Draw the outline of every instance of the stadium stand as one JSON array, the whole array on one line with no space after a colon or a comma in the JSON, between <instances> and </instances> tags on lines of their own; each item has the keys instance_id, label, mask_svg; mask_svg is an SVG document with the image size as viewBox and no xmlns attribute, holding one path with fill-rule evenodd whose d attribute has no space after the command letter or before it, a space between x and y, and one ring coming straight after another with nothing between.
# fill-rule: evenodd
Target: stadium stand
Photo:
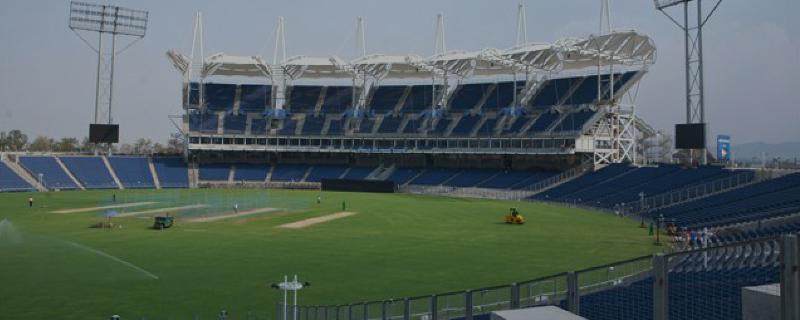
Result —
<instances>
[{"instance_id":1,"label":"stadium stand","mask_svg":"<svg viewBox=\"0 0 800 320\"><path fill-rule=\"evenodd\" d=\"M306 116L302 129L302 135L321 135L322 129L324 125L325 120L325 116Z\"/></svg>"},{"instance_id":2,"label":"stadium stand","mask_svg":"<svg viewBox=\"0 0 800 320\"><path fill-rule=\"evenodd\" d=\"M418 177L417 177L409 182L409 184L416 185L440 185L444 182L452 177L459 172L457 170L453 169L437 168L425 169Z\"/></svg>"},{"instance_id":3,"label":"stadium stand","mask_svg":"<svg viewBox=\"0 0 800 320\"><path fill-rule=\"evenodd\" d=\"M19 191L33 191L35 190L32 186L19 176L10 168L3 162L0 162L0 192Z\"/></svg>"},{"instance_id":4,"label":"stadium stand","mask_svg":"<svg viewBox=\"0 0 800 320\"><path fill-rule=\"evenodd\" d=\"M247 116L243 114L233 115L235 114L226 114L223 120L224 124L223 131L227 134L244 134L246 126Z\"/></svg>"},{"instance_id":5,"label":"stadium stand","mask_svg":"<svg viewBox=\"0 0 800 320\"><path fill-rule=\"evenodd\" d=\"M388 134L392 134L397 133L398 130L403 118L398 116L386 115L383 119L378 129L377 133Z\"/></svg>"},{"instance_id":6,"label":"stadium stand","mask_svg":"<svg viewBox=\"0 0 800 320\"><path fill-rule=\"evenodd\" d=\"M67 174L63 170L54 157L46 156L22 156L18 158L20 165L30 173L34 178L38 179L39 175L42 174L42 181L45 187L51 189L77 189L78 187Z\"/></svg>"},{"instance_id":7,"label":"stadium stand","mask_svg":"<svg viewBox=\"0 0 800 320\"><path fill-rule=\"evenodd\" d=\"M590 110L586 110L584 111L574 112L566 115L558 124L553 127L553 132L566 132L577 131L581 130L584 126L596 113Z\"/></svg>"},{"instance_id":8,"label":"stadium stand","mask_svg":"<svg viewBox=\"0 0 800 320\"><path fill-rule=\"evenodd\" d=\"M451 119L445 118L439 118L432 130L428 130L428 135L437 136L443 136L452 121Z\"/></svg>"},{"instance_id":9,"label":"stadium stand","mask_svg":"<svg viewBox=\"0 0 800 320\"><path fill-rule=\"evenodd\" d=\"M210 163L208 164L200 164L199 169L199 179L206 181L228 181L230 175L231 165L226 163Z\"/></svg>"},{"instance_id":10,"label":"stadium stand","mask_svg":"<svg viewBox=\"0 0 800 320\"><path fill-rule=\"evenodd\" d=\"M214 113L190 113L189 116L189 127L191 131L195 131L207 133L217 133L218 123L218 115Z\"/></svg>"},{"instance_id":11,"label":"stadium stand","mask_svg":"<svg viewBox=\"0 0 800 320\"><path fill-rule=\"evenodd\" d=\"M449 136L469 136L474 128L482 117L478 115L470 115L468 114L461 117L454 128L453 128Z\"/></svg>"},{"instance_id":12,"label":"stadium stand","mask_svg":"<svg viewBox=\"0 0 800 320\"><path fill-rule=\"evenodd\" d=\"M374 91L368 105L370 110L377 113L385 113L394 109L404 94L407 87L405 86L378 86Z\"/></svg>"},{"instance_id":13,"label":"stadium stand","mask_svg":"<svg viewBox=\"0 0 800 320\"><path fill-rule=\"evenodd\" d=\"M514 98L515 82L498 82L494 90L490 92L483 107L483 111L497 110L509 107L514 103ZM525 87L525 81L518 81L516 84L518 91Z\"/></svg>"},{"instance_id":14,"label":"stadium stand","mask_svg":"<svg viewBox=\"0 0 800 320\"><path fill-rule=\"evenodd\" d=\"M207 83L206 82L204 91L206 107L210 110L215 111L224 111L233 109L236 92L236 84L230 84Z\"/></svg>"},{"instance_id":15,"label":"stadium stand","mask_svg":"<svg viewBox=\"0 0 800 320\"><path fill-rule=\"evenodd\" d=\"M469 170L463 170L450 179L443 183L443 185L455 187L473 187L495 175L499 173L499 170L491 169L471 169Z\"/></svg>"},{"instance_id":16,"label":"stadium stand","mask_svg":"<svg viewBox=\"0 0 800 320\"><path fill-rule=\"evenodd\" d=\"M546 132L554 122L558 120L561 114L554 112L548 112L542 114L538 117L530 128L529 132L532 134L537 134Z\"/></svg>"},{"instance_id":17,"label":"stadium stand","mask_svg":"<svg viewBox=\"0 0 800 320\"><path fill-rule=\"evenodd\" d=\"M188 167L182 158L153 158L153 162L160 185L163 188L189 188Z\"/></svg>"},{"instance_id":18,"label":"stadium stand","mask_svg":"<svg viewBox=\"0 0 800 320\"><path fill-rule=\"evenodd\" d=\"M433 104L434 95L434 91L438 92L441 90L441 86L422 85L413 85L411 88L409 93L404 102L402 109L403 112L410 113L422 112L423 110L431 108Z\"/></svg>"},{"instance_id":19,"label":"stadium stand","mask_svg":"<svg viewBox=\"0 0 800 320\"><path fill-rule=\"evenodd\" d=\"M329 121L328 130L326 131L326 135L340 135L344 134L344 124L346 120L344 119L330 119Z\"/></svg>"},{"instance_id":20,"label":"stadium stand","mask_svg":"<svg viewBox=\"0 0 800 320\"><path fill-rule=\"evenodd\" d=\"M329 165L317 165L312 167L310 172L307 177L305 181L310 182L319 182L323 179L337 179L347 170L347 166Z\"/></svg>"},{"instance_id":21,"label":"stadium stand","mask_svg":"<svg viewBox=\"0 0 800 320\"><path fill-rule=\"evenodd\" d=\"M238 163L235 165L234 180L237 181L257 181L262 182L266 180L268 173L272 166L265 164L242 163Z\"/></svg>"},{"instance_id":22,"label":"stadium stand","mask_svg":"<svg viewBox=\"0 0 800 320\"><path fill-rule=\"evenodd\" d=\"M126 188L154 188L155 186L148 162L148 158L144 157L109 157L108 159L111 166L122 185Z\"/></svg>"},{"instance_id":23,"label":"stadium stand","mask_svg":"<svg viewBox=\"0 0 800 320\"><path fill-rule=\"evenodd\" d=\"M343 178L346 179L362 180L367 178L371 172L375 170L375 168L373 167L351 167L349 171L347 172Z\"/></svg>"},{"instance_id":24,"label":"stadium stand","mask_svg":"<svg viewBox=\"0 0 800 320\"><path fill-rule=\"evenodd\" d=\"M307 165L281 164L274 167L270 180L272 181L287 182L298 182L302 181L309 167Z\"/></svg>"},{"instance_id":25,"label":"stadium stand","mask_svg":"<svg viewBox=\"0 0 800 320\"><path fill-rule=\"evenodd\" d=\"M386 180L391 181L398 185L402 185L406 183L417 175L422 171L421 169L409 168L396 168L390 175Z\"/></svg>"},{"instance_id":26,"label":"stadium stand","mask_svg":"<svg viewBox=\"0 0 800 320\"><path fill-rule=\"evenodd\" d=\"M258 85L242 84L240 87L241 94L240 103L240 111L247 112L263 112L271 103L271 93L272 87L268 85Z\"/></svg>"},{"instance_id":27,"label":"stadium stand","mask_svg":"<svg viewBox=\"0 0 800 320\"><path fill-rule=\"evenodd\" d=\"M342 113L352 106L353 90L353 86L326 86L325 96L321 110L323 113L330 114Z\"/></svg>"},{"instance_id":28,"label":"stadium stand","mask_svg":"<svg viewBox=\"0 0 800 320\"><path fill-rule=\"evenodd\" d=\"M297 127L297 119L287 118L283 120L283 126L278 130L278 134L281 135L294 135Z\"/></svg>"},{"instance_id":29,"label":"stadium stand","mask_svg":"<svg viewBox=\"0 0 800 320\"><path fill-rule=\"evenodd\" d=\"M255 135L261 135L266 134L267 130L267 121L264 119L252 119L251 122L250 134Z\"/></svg>"},{"instance_id":30,"label":"stadium stand","mask_svg":"<svg viewBox=\"0 0 800 320\"><path fill-rule=\"evenodd\" d=\"M63 156L59 158L78 181L87 189L101 189L118 188L118 187L103 161L100 157L90 156Z\"/></svg>"},{"instance_id":31,"label":"stadium stand","mask_svg":"<svg viewBox=\"0 0 800 320\"><path fill-rule=\"evenodd\" d=\"M289 91L289 98L287 102L289 106L289 110L293 113L314 113L319 98L323 87L319 86L291 86L287 88Z\"/></svg>"},{"instance_id":32,"label":"stadium stand","mask_svg":"<svg viewBox=\"0 0 800 320\"><path fill-rule=\"evenodd\" d=\"M484 83L480 83L476 84L463 84L458 86L455 92L451 97L450 102L450 111L461 112L468 111L476 107L476 105L480 102L484 95L492 86L492 84Z\"/></svg>"},{"instance_id":33,"label":"stadium stand","mask_svg":"<svg viewBox=\"0 0 800 320\"><path fill-rule=\"evenodd\" d=\"M778 178L768 180L693 201L648 212L651 217L663 217L674 220L677 225L697 228L777 217L791 214L800 213L800 173L795 173Z\"/></svg>"}]
</instances>

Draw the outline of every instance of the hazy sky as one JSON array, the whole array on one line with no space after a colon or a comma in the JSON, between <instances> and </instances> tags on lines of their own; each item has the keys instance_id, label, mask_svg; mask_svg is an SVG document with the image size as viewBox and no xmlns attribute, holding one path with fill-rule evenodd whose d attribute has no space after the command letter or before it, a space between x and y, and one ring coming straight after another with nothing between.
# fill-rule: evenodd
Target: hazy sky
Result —
<instances>
[{"instance_id":1,"label":"hazy sky","mask_svg":"<svg viewBox=\"0 0 800 320\"><path fill-rule=\"evenodd\" d=\"M240 55L261 55L271 61L273 32L278 16L286 16L287 55L337 55L346 59L352 58L354 50L355 17L365 17L368 53L412 53L424 56L432 55L436 13L445 13L447 49L475 50L489 47L504 48L512 46L515 40L516 1L494 0L413 0L391 1L372 0L212 1L146 1L120 0L110 4L150 11L150 23L146 37L118 58L115 91L115 118L120 124L123 143L142 137L163 141L175 130L167 116L180 114L180 77L164 55L169 48L189 53L194 11L203 11L205 23L207 55L218 52ZM725 0L705 29L706 101L712 134L730 133L735 143L761 141L774 143L800 140L800 0ZM0 14L0 132L18 128L33 136L40 135L81 137L87 135L87 125L93 118L96 57L68 28L68 1L4 0ZM683 57L684 51L682 33L654 8L651 0L612 0L612 27L617 30L635 29L652 37L658 47L658 60L643 80L639 91L637 112L653 126L671 132L673 123L685 121ZM527 0L528 36L530 41L553 41L562 37L581 37L597 32L599 21L599 0ZM705 0L704 4L709 7L713 1Z\"/></svg>"}]
</instances>

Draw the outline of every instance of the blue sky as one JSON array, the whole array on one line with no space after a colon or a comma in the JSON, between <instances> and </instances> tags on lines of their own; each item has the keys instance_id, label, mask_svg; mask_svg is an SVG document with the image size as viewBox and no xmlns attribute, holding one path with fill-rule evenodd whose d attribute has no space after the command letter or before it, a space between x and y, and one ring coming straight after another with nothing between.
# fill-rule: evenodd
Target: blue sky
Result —
<instances>
[{"instance_id":1,"label":"blue sky","mask_svg":"<svg viewBox=\"0 0 800 320\"><path fill-rule=\"evenodd\" d=\"M118 57L115 91L115 117L121 125L123 142L142 137L164 142L174 129L167 116L180 113L180 77L167 60L164 52L171 49L189 52L194 11L204 12L206 54L221 52L239 55L263 55L271 62L273 32L278 16L285 16L288 55L336 55L348 59L353 57L354 48L355 17L365 17L368 53L411 53L427 56L433 52L436 13L444 13L448 49L473 50L490 47L504 48L514 45L517 1L427 0L384 1L366 0L312 1L146 1L119 0L110 4L150 11L148 36ZM729 133L735 143L761 141L774 143L800 140L800 20L796 19L800 0L771 0L759 1L729 0L724 2L705 30L706 96L707 112L712 134ZM88 124L93 118L96 57L67 27L69 1L21 0L4 0L0 16L0 132L18 128L32 135L85 137ZM639 114L655 127L671 132L673 124L685 119L682 33L656 10L650 0L611 0L612 26L616 30L635 29L652 37L658 48L658 60L641 83L637 102ZM528 0L527 4L528 40L551 42L562 37L580 37L596 32L599 24L599 0Z\"/></svg>"}]
</instances>

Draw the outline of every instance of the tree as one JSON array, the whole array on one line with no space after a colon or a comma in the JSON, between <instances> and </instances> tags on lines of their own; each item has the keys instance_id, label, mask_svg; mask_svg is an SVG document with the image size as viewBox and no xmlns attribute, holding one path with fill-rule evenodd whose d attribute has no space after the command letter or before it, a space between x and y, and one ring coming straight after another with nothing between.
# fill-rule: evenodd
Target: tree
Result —
<instances>
[{"instance_id":1,"label":"tree","mask_svg":"<svg viewBox=\"0 0 800 320\"><path fill-rule=\"evenodd\" d=\"M45 136L37 136L34 140L29 146L29 150L33 151L42 152L46 152L53 151L53 149L55 142L53 139Z\"/></svg>"},{"instance_id":2,"label":"tree","mask_svg":"<svg viewBox=\"0 0 800 320\"><path fill-rule=\"evenodd\" d=\"M60 141L56 143L55 150L61 152L73 152L78 150L79 143L77 139L78 138L70 137L65 137L60 140Z\"/></svg>"},{"instance_id":3,"label":"tree","mask_svg":"<svg viewBox=\"0 0 800 320\"><path fill-rule=\"evenodd\" d=\"M81 142L80 149L80 151L85 152L93 151L95 149L96 145L96 144L91 142L89 138L90 137L84 137Z\"/></svg>"},{"instance_id":4,"label":"tree","mask_svg":"<svg viewBox=\"0 0 800 320\"><path fill-rule=\"evenodd\" d=\"M152 153L153 145L152 141L149 139L140 138L134 143L133 150L134 148L134 153L141 154L148 154Z\"/></svg>"},{"instance_id":5,"label":"tree","mask_svg":"<svg viewBox=\"0 0 800 320\"><path fill-rule=\"evenodd\" d=\"M167 143L167 149L168 153L172 153L176 154L183 153L185 146L185 139L183 135L179 133L172 133Z\"/></svg>"},{"instance_id":6,"label":"tree","mask_svg":"<svg viewBox=\"0 0 800 320\"><path fill-rule=\"evenodd\" d=\"M5 139L7 148L14 151L20 151L24 149L28 142L28 137L23 133L19 130L15 129L8 132Z\"/></svg>"}]
</instances>

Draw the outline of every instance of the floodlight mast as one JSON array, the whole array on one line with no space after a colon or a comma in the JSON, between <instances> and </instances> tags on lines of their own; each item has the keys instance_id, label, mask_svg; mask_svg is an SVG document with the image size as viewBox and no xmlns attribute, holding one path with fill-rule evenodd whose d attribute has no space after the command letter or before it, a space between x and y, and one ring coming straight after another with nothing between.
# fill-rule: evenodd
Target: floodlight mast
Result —
<instances>
[{"instance_id":1,"label":"floodlight mast","mask_svg":"<svg viewBox=\"0 0 800 320\"><path fill-rule=\"evenodd\" d=\"M100 5L74 1L70 5L69 28L97 54L97 67L94 123L99 124L103 122L101 118L101 111L107 111L106 124L112 124L113 85L116 56L129 48L136 42L144 37L146 33L149 12L107 5ZM98 32L98 42L96 48L83 37L78 31ZM135 38L118 52L116 46L116 39L117 35L134 37ZM110 35L111 41L110 51L105 53L103 43L104 34Z\"/></svg>"},{"instance_id":2,"label":"floodlight mast","mask_svg":"<svg viewBox=\"0 0 800 320\"><path fill-rule=\"evenodd\" d=\"M703 43L702 31L703 27L721 4L722 0L717 0L710 12L704 14L702 8L702 0L654 0L655 8L660 11L684 32L685 58L686 115L686 124L699 123L708 125L706 120L704 92L703 49ZM683 21L680 22L664 10L678 5L683 5ZM690 22L690 15L689 10L690 2L694 2L696 7L696 21L692 26ZM707 146L701 150L700 164L707 164ZM708 129L705 127L703 140L707 144Z\"/></svg>"}]
</instances>

